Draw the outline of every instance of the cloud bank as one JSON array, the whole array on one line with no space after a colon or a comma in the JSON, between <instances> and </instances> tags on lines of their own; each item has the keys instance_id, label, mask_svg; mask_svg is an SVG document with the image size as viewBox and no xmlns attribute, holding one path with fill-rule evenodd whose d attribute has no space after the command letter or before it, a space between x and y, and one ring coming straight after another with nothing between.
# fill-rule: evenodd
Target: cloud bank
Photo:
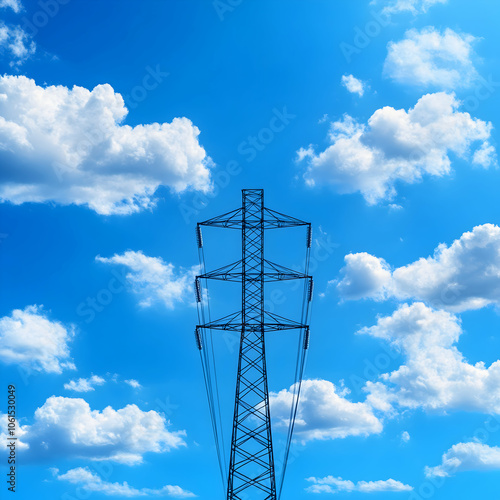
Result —
<instances>
[{"instance_id":1,"label":"cloud bank","mask_svg":"<svg viewBox=\"0 0 500 500\"><path fill-rule=\"evenodd\" d=\"M74 204L86 206L100 214L129 214L153 207L155 203L155 192L162 185L177 193L190 189L208 191L211 186L210 171L211 161L198 141L199 131L188 118L174 118L171 123L156 123L131 127L122 123L127 114L123 99L110 85L98 85L91 91L75 85L72 89L62 86L39 87L34 80L21 76L2 76L0 80L0 161L3 166L0 181L0 201L18 204L29 202L54 202L64 205Z\"/></svg>"},{"instance_id":2,"label":"cloud bank","mask_svg":"<svg viewBox=\"0 0 500 500\"><path fill-rule=\"evenodd\" d=\"M127 282L131 285L132 291L140 296L140 306L148 307L155 303L159 303L172 310L176 304L189 301L192 294L194 278L198 270L198 266L188 269L176 269L174 265L166 262L160 258L146 256L140 251L126 251L125 253L108 258L97 256L96 261L108 264L121 265L127 267L129 271L126 276Z\"/></svg>"},{"instance_id":3,"label":"cloud bank","mask_svg":"<svg viewBox=\"0 0 500 500\"><path fill-rule=\"evenodd\" d=\"M451 173L451 155L469 161L475 165L486 167L496 164L495 152L490 143L492 124L471 117L469 113L460 111L461 102L452 94L441 92L422 96L415 106L407 111L387 106L377 110L364 125L348 115L331 124L329 139L332 144L323 151L317 154L312 146L300 149L297 153L298 161L307 163L303 179L310 186L330 186L340 194L359 192L370 205L395 198L397 183L411 184L421 180L426 176L442 177Z\"/></svg>"},{"instance_id":4,"label":"cloud bank","mask_svg":"<svg viewBox=\"0 0 500 500\"><path fill-rule=\"evenodd\" d=\"M343 438L350 436L366 436L380 433L383 427L382 423L374 414L370 405L360 402L354 403L346 399L347 389L339 390L333 383L326 380L304 380L302 384L300 399L295 425L294 436L298 439L304 441ZM294 391L294 386L276 393L270 393L271 412L276 426L284 430L288 429L289 417Z\"/></svg>"},{"instance_id":5,"label":"cloud bank","mask_svg":"<svg viewBox=\"0 0 500 500\"><path fill-rule=\"evenodd\" d=\"M381 375L376 382L368 381L364 390L368 393L367 403L378 410L391 413L394 407L415 409L420 408L430 411L472 411L500 414L500 361L496 361L488 367L482 362L470 364L456 346L463 332L459 318L448 312L441 310L434 310L421 303L415 303L410 306L405 304L399 307L392 315L379 318L374 326L362 328L358 333L382 339L388 342L396 349L402 352L406 361L395 371Z\"/></svg>"},{"instance_id":6,"label":"cloud bank","mask_svg":"<svg viewBox=\"0 0 500 500\"><path fill-rule=\"evenodd\" d=\"M35 411L33 425L19 426L19 438L25 448L23 460L33 462L63 458L84 458L92 460L107 460L130 465L142 463L145 453L163 453L186 445L184 439L185 431L170 431L165 417L155 411L142 411L134 404L130 404L120 409L116 410L109 406L100 411L91 409L89 404L83 398L71 398L51 396Z\"/></svg>"},{"instance_id":7,"label":"cloud bank","mask_svg":"<svg viewBox=\"0 0 500 500\"><path fill-rule=\"evenodd\" d=\"M456 89L470 86L479 76L473 64L473 46L477 39L471 35L458 33L448 28L442 32L432 27L428 27L419 31L414 29L407 31L403 40L389 43L387 57L384 64L384 71L385 75L397 82L409 85L442 89Z\"/></svg>"},{"instance_id":8,"label":"cloud bank","mask_svg":"<svg viewBox=\"0 0 500 500\"><path fill-rule=\"evenodd\" d=\"M427 477L448 477L456 473L464 471L496 470L500 470L500 447L493 447L477 442L463 442L453 445L442 457L442 463L434 467L426 467L425 472Z\"/></svg>"},{"instance_id":9,"label":"cloud bank","mask_svg":"<svg viewBox=\"0 0 500 500\"><path fill-rule=\"evenodd\" d=\"M183 498L192 498L196 496L192 492L185 490L178 486L174 485L167 485L159 489L144 488L138 489L130 486L127 482L121 483L112 483L104 480L98 475L94 473L86 467L80 467L68 470L66 473L60 474L58 469L52 469L53 474L56 479L74 484L91 494L93 492L102 494L106 496L135 497L160 497Z\"/></svg>"},{"instance_id":10,"label":"cloud bank","mask_svg":"<svg viewBox=\"0 0 500 500\"><path fill-rule=\"evenodd\" d=\"M332 476L328 476L323 478L310 477L305 480L314 483L305 490L310 493L328 493L333 494L341 492L358 492L367 493L390 492L406 492L414 490L411 486L402 483L393 479L372 481L360 481L356 483L349 480L344 480L340 477L336 478Z\"/></svg>"},{"instance_id":11,"label":"cloud bank","mask_svg":"<svg viewBox=\"0 0 500 500\"><path fill-rule=\"evenodd\" d=\"M17 309L12 311L11 315L0 318L0 360L6 364L16 364L27 370L40 372L61 374L64 369L76 369L70 357L70 350L69 345L74 336L75 330L73 325L65 326L57 321L50 320L42 306L33 305L27 307L23 310Z\"/></svg>"},{"instance_id":12,"label":"cloud bank","mask_svg":"<svg viewBox=\"0 0 500 500\"><path fill-rule=\"evenodd\" d=\"M413 299L425 302L436 307L459 312L481 308L490 305L500 306L500 227L493 224L482 224L463 234L449 246L443 243L436 248L433 255L393 270L385 260L366 253L349 254L345 256L345 266L341 271L342 275L341 279L332 281L341 297L347 300L367 299L382 300L393 298L400 300Z\"/></svg>"}]
</instances>

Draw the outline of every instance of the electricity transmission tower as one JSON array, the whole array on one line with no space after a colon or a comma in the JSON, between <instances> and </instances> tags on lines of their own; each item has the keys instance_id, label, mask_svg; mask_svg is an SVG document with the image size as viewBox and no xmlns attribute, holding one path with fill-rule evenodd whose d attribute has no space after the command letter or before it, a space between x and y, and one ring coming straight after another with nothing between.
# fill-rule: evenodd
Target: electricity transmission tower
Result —
<instances>
[{"instance_id":1,"label":"electricity transmission tower","mask_svg":"<svg viewBox=\"0 0 500 500\"><path fill-rule=\"evenodd\" d=\"M262 189L244 189L242 193L242 207L197 224L197 240L203 274L196 277L195 289L200 321L195 332L197 345L201 355L210 409L223 481L227 483L227 500L276 500L280 496L298 403L306 353L309 343L309 327L307 323L312 293L312 277L307 274L312 235L311 224L266 208ZM296 329L300 332L294 390L294 398L290 413L289 429L282 470L281 485L277 484L274 462L266 362L265 336L268 332ZM233 331L239 334L239 353L228 473L226 478L223 470L221 444L220 409L213 344L207 333L213 330ZM264 235L266 230L299 226L307 226L305 274L268 261L264 256ZM242 235L241 260L210 272L205 271L201 226L208 226L240 230ZM264 310L264 282L300 279L304 280L304 293L301 321L293 321ZM217 320L206 319L202 302L208 299L202 291L202 285L210 279L237 282L241 283L242 304L241 310Z\"/></svg>"}]
</instances>

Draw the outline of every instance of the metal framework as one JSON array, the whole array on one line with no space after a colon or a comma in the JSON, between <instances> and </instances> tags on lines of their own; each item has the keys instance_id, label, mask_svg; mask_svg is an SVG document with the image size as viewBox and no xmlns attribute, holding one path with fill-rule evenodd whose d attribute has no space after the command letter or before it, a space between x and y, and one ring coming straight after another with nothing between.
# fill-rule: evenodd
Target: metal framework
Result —
<instances>
[{"instance_id":1,"label":"metal framework","mask_svg":"<svg viewBox=\"0 0 500 500\"><path fill-rule=\"evenodd\" d=\"M264 258L264 230L302 226L307 226L307 248L311 247L311 224L265 208L263 189L244 189L242 193L242 207L238 209L197 224L198 248L203 247L200 226L208 226L240 230L242 235L242 259L213 271L204 273L196 277L195 288L198 303L202 301L201 281L209 279L240 282L242 287L242 306L240 311L216 320L197 325L196 330L197 345L201 352L203 344L201 333L207 330L226 330L240 332L239 353L229 467L227 479L227 500L265 499L272 500L278 499L274 462L265 349L265 333L274 331L294 329L301 329L306 339L302 344L302 349L307 349L309 342L309 328L307 324L290 320L264 310L264 282L297 279L307 280L307 301L312 299L312 277L271 262Z\"/></svg>"}]
</instances>

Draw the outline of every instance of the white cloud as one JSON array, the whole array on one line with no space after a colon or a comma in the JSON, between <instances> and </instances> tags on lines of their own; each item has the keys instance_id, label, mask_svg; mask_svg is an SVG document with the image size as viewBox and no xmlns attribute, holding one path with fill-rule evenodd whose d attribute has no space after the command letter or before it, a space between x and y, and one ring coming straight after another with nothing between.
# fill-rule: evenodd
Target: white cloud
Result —
<instances>
[{"instance_id":1,"label":"white cloud","mask_svg":"<svg viewBox=\"0 0 500 500\"><path fill-rule=\"evenodd\" d=\"M401 210L404 208L400 205L396 204L389 204L388 207L390 212L396 212Z\"/></svg>"},{"instance_id":2,"label":"white cloud","mask_svg":"<svg viewBox=\"0 0 500 500\"><path fill-rule=\"evenodd\" d=\"M500 413L500 361L496 361L487 368L483 362L470 364L456 346L463 332L458 318L451 313L441 310L433 310L421 303L415 303L410 306L404 304L390 316L378 318L376 325L362 329L357 333L369 335L385 340L404 354L405 362L397 370L381 375L378 381L368 381L364 390L368 392L367 403L373 407L386 412L391 412L393 404L403 408L422 408L426 410L446 411L450 410L477 411L487 413Z\"/></svg>"},{"instance_id":3,"label":"white cloud","mask_svg":"<svg viewBox=\"0 0 500 500\"><path fill-rule=\"evenodd\" d=\"M177 303L189 302L193 292L193 284L195 276L198 270L198 265L188 270L180 268L176 270L174 265L166 262L159 258L146 256L140 251L127 251L121 255L116 254L110 258L96 257L97 261L108 264L122 265L128 267L130 271L126 276L127 281L131 285L134 292L141 296L140 305L144 307L148 307L157 302L172 310Z\"/></svg>"},{"instance_id":4,"label":"white cloud","mask_svg":"<svg viewBox=\"0 0 500 500\"><path fill-rule=\"evenodd\" d=\"M98 85L91 91L75 85L72 89L62 86L41 87L36 85L35 81L22 76L2 76L0 82L0 162L4 165L0 182L0 200L16 204L53 201L62 204L86 205L100 214L128 214L152 207L155 203L155 192L159 186L165 186L178 193L190 189L205 191L211 189L210 172L211 161L198 141L199 130L186 118L175 118L169 123L130 126L121 124L128 113L121 95L116 93L110 85Z\"/></svg>"},{"instance_id":5,"label":"white cloud","mask_svg":"<svg viewBox=\"0 0 500 500\"><path fill-rule=\"evenodd\" d=\"M136 380L135 379L131 379L129 380L125 380L125 384L126 383L132 387L135 388L140 388L142 387L140 383Z\"/></svg>"},{"instance_id":6,"label":"white cloud","mask_svg":"<svg viewBox=\"0 0 500 500\"><path fill-rule=\"evenodd\" d=\"M12 67L18 66L25 62L26 60L36 52L36 44L26 32L19 26L9 26L0 21L0 54L5 55L11 60L9 64Z\"/></svg>"},{"instance_id":7,"label":"white cloud","mask_svg":"<svg viewBox=\"0 0 500 500\"><path fill-rule=\"evenodd\" d=\"M343 278L340 282L335 281L329 282L336 285L338 290L342 297L353 300L369 297L375 299L382 299L386 298L387 292L392 283L392 275L389 266L384 260L373 256L365 252L360 253L346 255L344 259L346 264L341 270L343 274Z\"/></svg>"},{"instance_id":8,"label":"white cloud","mask_svg":"<svg viewBox=\"0 0 500 500\"><path fill-rule=\"evenodd\" d=\"M360 124L347 114L342 120L331 123L330 137L331 145L317 155L312 147L297 151L298 161L307 161L307 168L304 177L307 184L311 186L331 185L338 193L349 193L360 192L369 204L374 204L382 200L394 198L396 191L395 186L397 182L414 183L419 181L426 175L441 177L451 172L450 154L468 161L473 150L491 151L488 155L475 154L474 163L487 167L493 163L490 142L492 124L471 117L469 113L459 111L460 103L453 94L435 93L424 95L410 111L385 107L377 110L369 119L367 124Z\"/></svg>"},{"instance_id":9,"label":"white cloud","mask_svg":"<svg viewBox=\"0 0 500 500\"><path fill-rule=\"evenodd\" d=\"M80 378L77 380L72 380L68 383L64 384L64 389L71 390L77 392L87 392L95 390L95 386L99 386L105 384L105 379L99 376L94 375L89 378Z\"/></svg>"},{"instance_id":10,"label":"white cloud","mask_svg":"<svg viewBox=\"0 0 500 500\"><path fill-rule=\"evenodd\" d=\"M365 253L350 254L345 257L346 266L342 269L343 275L341 281L333 281L342 297L348 299L371 298L377 300L393 297L400 300L412 299L421 300L436 307L457 311L462 311L481 308L493 304L500 307L500 227L492 224L486 224L474 227L472 231L463 234L449 246L440 243L432 255L391 271L389 266L384 260Z\"/></svg>"},{"instance_id":11,"label":"white cloud","mask_svg":"<svg viewBox=\"0 0 500 500\"><path fill-rule=\"evenodd\" d=\"M475 151L472 160L472 164L479 166L484 166L493 165L497 163L497 159L496 152L495 148L491 145L485 141L482 146Z\"/></svg>"},{"instance_id":12,"label":"white cloud","mask_svg":"<svg viewBox=\"0 0 500 500\"><path fill-rule=\"evenodd\" d=\"M403 40L389 43L387 56L384 66L384 74L398 82L423 87L429 87L443 89L454 89L469 86L479 77L473 63L473 45L477 40L474 36L466 34L460 34L448 28L443 33L430 26L418 31L414 29L407 31Z\"/></svg>"},{"instance_id":13,"label":"white cloud","mask_svg":"<svg viewBox=\"0 0 500 500\"><path fill-rule=\"evenodd\" d=\"M27 433L27 426L23 426L18 419L16 422L16 434L17 440L16 445L16 449L23 452L29 449L28 444L24 440ZM0 438L1 442L5 443L9 440L8 429L9 418L7 414L0 413ZM0 455L8 450L5 445L0 450Z\"/></svg>"},{"instance_id":14,"label":"white cloud","mask_svg":"<svg viewBox=\"0 0 500 500\"><path fill-rule=\"evenodd\" d=\"M449 0L383 0L379 1L375 0L372 0L371 4L383 3L386 4L383 9L383 12L389 14L404 12L410 12L415 15L421 13L425 13L428 9L434 5L439 4L445 4Z\"/></svg>"},{"instance_id":15,"label":"white cloud","mask_svg":"<svg viewBox=\"0 0 500 500\"><path fill-rule=\"evenodd\" d=\"M500 447L493 447L477 442L464 442L453 445L442 457L442 464L434 467L426 467L425 472L427 477L447 477L458 472L467 471L492 470L500 470Z\"/></svg>"},{"instance_id":16,"label":"white cloud","mask_svg":"<svg viewBox=\"0 0 500 500\"><path fill-rule=\"evenodd\" d=\"M365 89L364 83L360 80L356 78L352 75L343 75L341 80L343 85L350 93L354 93L361 97L363 96Z\"/></svg>"},{"instance_id":17,"label":"white cloud","mask_svg":"<svg viewBox=\"0 0 500 500\"><path fill-rule=\"evenodd\" d=\"M85 458L92 460L108 460L130 465L141 463L145 453L163 453L185 445L185 431L168 431L169 422L161 415L155 411L141 411L134 403L117 410L109 406L102 410L92 410L84 399L52 396L39 408L35 411L34 423L23 427L23 441L29 448L26 459L33 461L40 459L53 459L58 457Z\"/></svg>"},{"instance_id":18,"label":"white cloud","mask_svg":"<svg viewBox=\"0 0 500 500\"><path fill-rule=\"evenodd\" d=\"M16 13L20 13L23 8L22 4L20 0L0 0L0 8L10 8Z\"/></svg>"},{"instance_id":19,"label":"white cloud","mask_svg":"<svg viewBox=\"0 0 500 500\"><path fill-rule=\"evenodd\" d=\"M74 326L65 326L57 321L51 321L43 310L43 306L28 306L23 310L17 309L12 311L11 315L0 318L0 360L7 364L17 364L29 370L51 373L60 373L65 369L76 369L70 357L69 343L74 335Z\"/></svg>"},{"instance_id":20,"label":"white cloud","mask_svg":"<svg viewBox=\"0 0 500 500\"><path fill-rule=\"evenodd\" d=\"M371 481L360 481L356 483L349 480L345 480L331 476L321 478L310 477L305 480L314 483L305 490L310 493L329 493L333 494L341 492L362 492L366 493L381 492L404 492L413 491L412 487L394 479Z\"/></svg>"},{"instance_id":21,"label":"white cloud","mask_svg":"<svg viewBox=\"0 0 500 500\"><path fill-rule=\"evenodd\" d=\"M391 479L386 480L370 481L369 482L363 481L357 483L358 491L363 492L371 493L372 492L398 492L411 491L414 489L410 486L402 483L398 481Z\"/></svg>"},{"instance_id":22,"label":"white cloud","mask_svg":"<svg viewBox=\"0 0 500 500\"><path fill-rule=\"evenodd\" d=\"M70 470L63 474L59 474L58 469L52 469L53 474L58 480L67 482L77 485L84 490L88 492L97 492L107 496L134 497L161 497L184 498L191 498L197 496L192 493L177 486L167 485L160 489L143 488L137 489L130 486L127 482L121 483L115 483L107 482L87 468L78 467Z\"/></svg>"},{"instance_id":23,"label":"white cloud","mask_svg":"<svg viewBox=\"0 0 500 500\"><path fill-rule=\"evenodd\" d=\"M346 389L339 391L334 384L326 380L304 380L302 384L300 403L295 423L295 436L302 441L344 438L350 436L366 436L380 433L383 427L369 405L361 402L355 403L348 401L344 396L348 393ZM292 403L293 385L289 390L285 389L277 393L270 393L270 401L273 418L277 427L285 430L288 428L290 409Z\"/></svg>"}]
</instances>

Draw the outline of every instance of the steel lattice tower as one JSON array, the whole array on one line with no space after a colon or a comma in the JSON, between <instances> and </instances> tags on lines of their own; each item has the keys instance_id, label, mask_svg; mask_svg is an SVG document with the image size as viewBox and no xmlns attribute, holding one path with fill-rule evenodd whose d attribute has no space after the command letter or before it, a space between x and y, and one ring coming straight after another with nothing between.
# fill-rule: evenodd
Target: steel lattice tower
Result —
<instances>
[{"instance_id":1,"label":"steel lattice tower","mask_svg":"<svg viewBox=\"0 0 500 500\"><path fill-rule=\"evenodd\" d=\"M301 329L305 332L308 343L309 326L264 311L264 282L290 279L309 279L309 288L312 292L312 278L264 259L264 234L266 229L302 226L308 226L307 244L310 249L311 231L310 224L264 207L263 189L247 189L242 191L242 208L197 224L198 247L202 245L200 226L211 226L238 229L242 231L242 259L235 263L201 275L196 278L197 297L200 302L200 279L213 279L242 282L242 310L219 320L196 326L197 341L201 350L200 331L207 329L236 331L240 333L239 353L227 493L227 500L252 500L257 499L276 500L277 496L271 428L265 346L265 332L289 329Z\"/></svg>"}]
</instances>

